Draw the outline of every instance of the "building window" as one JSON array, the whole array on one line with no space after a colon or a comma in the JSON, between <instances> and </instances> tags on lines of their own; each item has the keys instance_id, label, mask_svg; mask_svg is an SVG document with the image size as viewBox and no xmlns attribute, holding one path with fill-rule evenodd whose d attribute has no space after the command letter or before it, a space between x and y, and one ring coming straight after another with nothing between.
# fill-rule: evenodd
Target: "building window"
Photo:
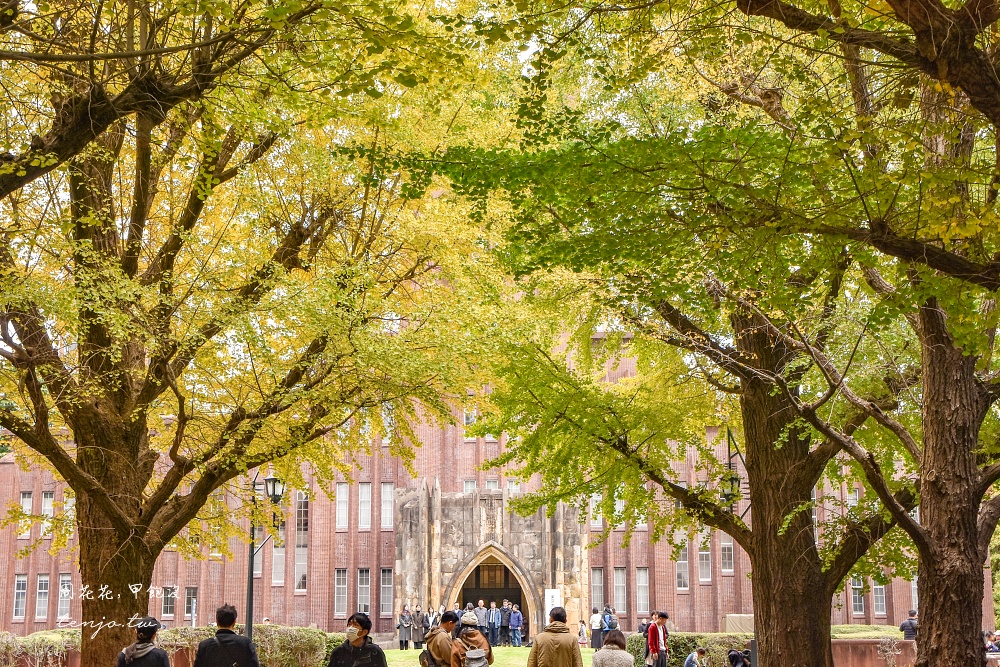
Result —
<instances>
[{"instance_id":1,"label":"building window","mask_svg":"<svg viewBox=\"0 0 1000 667\"><path fill-rule=\"evenodd\" d=\"M64 491L63 510L67 517L69 524L70 536L75 532L75 496L65 494Z\"/></svg>"},{"instance_id":2,"label":"building window","mask_svg":"<svg viewBox=\"0 0 1000 667\"><path fill-rule=\"evenodd\" d=\"M675 509L679 510L683 508L683 502L679 499L675 499L674 504L675 502ZM688 489L688 483L685 481L677 481L676 485L684 489Z\"/></svg>"},{"instance_id":3,"label":"building window","mask_svg":"<svg viewBox=\"0 0 1000 667\"><path fill-rule=\"evenodd\" d=\"M626 587L626 569L616 567L613 572L614 580L614 607L619 613L623 613L627 610Z\"/></svg>"},{"instance_id":4,"label":"building window","mask_svg":"<svg viewBox=\"0 0 1000 667\"><path fill-rule=\"evenodd\" d=\"M385 616L392 616L393 610L393 573L391 568L382 568L380 574L380 615Z\"/></svg>"},{"instance_id":5,"label":"building window","mask_svg":"<svg viewBox=\"0 0 1000 667\"><path fill-rule=\"evenodd\" d=\"M817 493L815 487L811 491L811 518L813 526L814 537L814 541L818 542L818 508Z\"/></svg>"},{"instance_id":6,"label":"building window","mask_svg":"<svg viewBox=\"0 0 1000 667\"><path fill-rule=\"evenodd\" d=\"M15 575L14 602L13 617L16 621L25 619L26 609L27 585L27 575Z\"/></svg>"},{"instance_id":7,"label":"building window","mask_svg":"<svg viewBox=\"0 0 1000 667\"><path fill-rule=\"evenodd\" d=\"M277 527L277 541L273 544L272 551L272 585L284 585L285 579L285 550L286 528L286 522L282 519Z\"/></svg>"},{"instance_id":8,"label":"building window","mask_svg":"<svg viewBox=\"0 0 1000 667\"><path fill-rule=\"evenodd\" d=\"M185 592L185 618L191 618L192 616L197 614L197 587L186 587Z\"/></svg>"},{"instance_id":9,"label":"building window","mask_svg":"<svg viewBox=\"0 0 1000 667\"><path fill-rule=\"evenodd\" d=\"M725 533L720 533L720 566L723 574L732 574L734 571L734 562L735 558L734 543L732 536Z\"/></svg>"},{"instance_id":10,"label":"building window","mask_svg":"<svg viewBox=\"0 0 1000 667\"><path fill-rule=\"evenodd\" d=\"M335 589L334 612L336 616L342 617L346 616L347 608L347 569L335 569Z\"/></svg>"},{"instance_id":11,"label":"building window","mask_svg":"<svg viewBox=\"0 0 1000 667\"><path fill-rule=\"evenodd\" d=\"M875 615L882 616L886 616L886 597L884 585L873 582L872 590L873 602L873 610Z\"/></svg>"},{"instance_id":12,"label":"building window","mask_svg":"<svg viewBox=\"0 0 1000 667\"><path fill-rule=\"evenodd\" d=\"M368 614L370 613L370 569L366 568L358 569L357 604L357 612Z\"/></svg>"},{"instance_id":13,"label":"building window","mask_svg":"<svg viewBox=\"0 0 1000 667\"><path fill-rule=\"evenodd\" d=\"M463 485L463 492L467 494L473 493L476 489L476 480L464 480Z\"/></svg>"},{"instance_id":14,"label":"building window","mask_svg":"<svg viewBox=\"0 0 1000 667\"><path fill-rule=\"evenodd\" d=\"M381 528L393 528L394 524L394 484L391 482L383 482L381 485Z\"/></svg>"},{"instance_id":15,"label":"building window","mask_svg":"<svg viewBox=\"0 0 1000 667\"><path fill-rule=\"evenodd\" d=\"M42 493L42 515L44 518L42 526L42 537L50 537L52 533L52 522L51 520L54 515L54 492L48 491Z\"/></svg>"},{"instance_id":16,"label":"building window","mask_svg":"<svg viewBox=\"0 0 1000 667\"><path fill-rule=\"evenodd\" d=\"M383 428L382 444L385 445L391 442L395 435L395 414L391 405L384 404L381 409Z\"/></svg>"},{"instance_id":17,"label":"building window","mask_svg":"<svg viewBox=\"0 0 1000 667\"><path fill-rule=\"evenodd\" d=\"M509 495L515 495L520 494L520 484L518 480L509 480L507 482L507 490Z\"/></svg>"},{"instance_id":18,"label":"building window","mask_svg":"<svg viewBox=\"0 0 1000 667\"><path fill-rule=\"evenodd\" d=\"M604 606L604 573L603 568L591 568L591 590L592 606L602 610Z\"/></svg>"},{"instance_id":19,"label":"building window","mask_svg":"<svg viewBox=\"0 0 1000 667\"><path fill-rule=\"evenodd\" d=\"M37 577L36 596L35 619L38 620L47 618L48 611L49 591L49 574L39 574Z\"/></svg>"},{"instance_id":20,"label":"building window","mask_svg":"<svg viewBox=\"0 0 1000 667\"><path fill-rule=\"evenodd\" d=\"M29 492L21 492L20 497L21 513L28 515L32 514L32 492L28 491ZM30 538L31 520L29 519L24 519L21 523L21 531L18 535L18 538Z\"/></svg>"},{"instance_id":21,"label":"building window","mask_svg":"<svg viewBox=\"0 0 1000 667\"><path fill-rule=\"evenodd\" d=\"M853 488L848 491L848 495L847 502L848 507L856 507L859 503L859 489Z\"/></svg>"},{"instance_id":22,"label":"building window","mask_svg":"<svg viewBox=\"0 0 1000 667\"><path fill-rule=\"evenodd\" d=\"M336 529L344 529L348 528L349 518L349 484L345 483L337 483L335 496L336 500Z\"/></svg>"},{"instance_id":23,"label":"building window","mask_svg":"<svg viewBox=\"0 0 1000 667\"><path fill-rule=\"evenodd\" d=\"M689 590L689 576L688 545L686 542L679 550L676 565L676 586L678 590Z\"/></svg>"},{"instance_id":24,"label":"building window","mask_svg":"<svg viewBox=\"0 0 1000 667\"><path fill-rule=\"evenodd\" d=\"M358 525L359 529L365 530L371 528L371 483L359 483L359 506Z\"/></svg>"},{"instance_id":25,"label":"building window","mask_svg":"<svg viewBox=\"0 0 1000 667\"><path fill-rule=\"evenodd\" d=\"M914 576L911 581L911 609L919 612L918 597L918 580L916 576Z\"/></svg>"},{"instance_id":26,"label":"building window","mask_svg":"<svg viewBox=\"0 0 1000 667\"><path fill-rule=\"evenodd\" d=\"M499 480L494 478L495 479L486 479L486 490L499 490Z\"/></svg>"},{"instance_id":27,"label":"building window","mask_svg":"<svg viewBox=\"0 0 1000 667\"><path fill-rule=\"evenodd\" d=\"M864 613L863 581L861 577L855 576L851 576L852 609L855 615L860 615Z\"/></svg>"},{"instance_id":28,"label":"building window","mask_svg":"<svg viewBox=\"0 0 1000 667\"><path fill-rule=\"evenodd\" d=\"M254 576L258 577L262 576L263 568L263 551L257 551L253 558L253 570ZM254 526L254 543L255 549L259 549L266 538L265 530L264 526Z\"/></svg>"},{"instance_id":29,"label":"building window","mask_svg":"<svg viewBox=\"0 0 1000 667\"><path fill-rule=\"evenodd\" d=\"M600 505L603 497L599 494L595 494L591 496L590 505L590 513L591 517L590 522L592 528L603 528L603 517L601 513Z\"/></svg>"},{"instance_id":30,"label":"building window","mask_svg":"<svg viewBox=\"0 0 1000 667\"><path fill-rule=\"evenodd\" d=\"M60 574L59 585L59 595L57 609L57 615L58 619L64 620L68 618L70 614L70 609L73 593L72 582L72 578L71 574L64 573Z\"/></svg>"},{"instance_id":31,"label":"building window","mask_svg":"<svg viewBox=\"0 0 1000 667\"><path fill-rule=\"evenodd\" d=\"M473 426L476 422L477 416L477 412L475 408L463 411L463 424L465 427L469 427Z\"/></svg>"},{"instance_id":32,"label":"building window","mask_svg":"<svg viewBox=\"0 0 1000 667\"><path fill-rule=\"evenodd\" d=\"M699 578L699 582L710 582L712 578L711 549L711 534L709 530L699 536L699 549L698 556Z\"/></svg>"},{"instance_id":33,"label":"building window","mask_svg":"<svg viewBox=\"0 0 1000 667\"><path fill-rule=\"evenodd\" d=\"M309 503L307 493L298 490L296 498L296 520L294 589L296 591L305 591L307 586L308 543Z\"/></svg>"},{"instance_id":34,"label":"building window","mask_svg":"<svg viewBox=\"0 0 1000 667\"><path fill-rule=\"evenodd\" d=\"M175 612L176 592L176 587L163 587L162 591L163 595L161 607L161 616L165 618L173 618Z\"/></svg>"},{"instance_id":35,"label":"building window","mask_svg":"<svg viewBox=\"0 0 1000 667\"><path fill-rule=\"evenodd\" d=\"M649 569L644 567L642 568L636 568L636 610L638 614L647 614L650 612L649 601Z\"/></svg>"}]
</instances>

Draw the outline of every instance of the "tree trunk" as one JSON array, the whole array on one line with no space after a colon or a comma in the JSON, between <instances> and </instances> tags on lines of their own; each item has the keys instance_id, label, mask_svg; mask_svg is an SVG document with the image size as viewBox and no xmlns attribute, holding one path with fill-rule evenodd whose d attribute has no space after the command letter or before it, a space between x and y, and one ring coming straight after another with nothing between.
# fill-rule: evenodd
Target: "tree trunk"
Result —
<instances>
[{"instance_id":1,"label":"tree trunk","mask_svg":"<svg viewBox=\"0 0 1000 667\"><path fill-rule=\"evenodd\" d=\"M989 403L975 376L976 357L964 355L947 333L942 312L933 303L920 309L921 342L923 349L923 449L921 466L920 521L930 545L931 554L921 554L918 585L920 607L917 667L952 665L986 665L981 636L985 554L979 554L977 522L981 500L977 491L980 475L975 456L978 446L979 430Z\"/></svg>"}]
</instances>

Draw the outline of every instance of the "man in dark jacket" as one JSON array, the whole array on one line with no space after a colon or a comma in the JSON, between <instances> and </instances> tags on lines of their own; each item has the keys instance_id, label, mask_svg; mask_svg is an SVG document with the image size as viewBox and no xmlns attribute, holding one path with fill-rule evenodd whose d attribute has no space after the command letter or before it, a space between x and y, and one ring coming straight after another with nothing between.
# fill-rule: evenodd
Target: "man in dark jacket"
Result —
<instances>
[{"instance_id":1,"label":"man in dark jacket","mask_svg":"<svg viewBox=\"0 0 1000 667\"><path fill-rule=\"evenodd\" d=\"M904 634L903 639L906 640L916 640L918 630L917 613L915 610L910 610L907 619L903 621L899 627Z\"/></svg>"},{"instance_id":2,"label":"man in dark jacket","mask_svg":"<svg viewBox=\"0 0 1000 667\"><path fill-rule=\"evenodd\" d=\"M499 642L501 646L510 646L510 618L512 613L512 609L509 600L504 600L500 611L501 615Z\"/></svg>"},{"instance_id":3,"label":"man in dark jacket","mask_svg":"<svg viewBox=\"0 0 1000 667\"><path fill-rule=\"evenodd\" d=\"M332 651L328 667L354 667L363 665L367 667L388 667L384 653L380 647L373 643L369 635L373 624L367 614L358 612L349 617L346 632L348 640Z\"/></svg>"},{"instance_id":4,"label":"man in dark jacket","mask_svg":"<svg viewBox=\"0 0 1000 667\"><path fill-rule=\"evenodd\" d=\"M167 653L162 649L156 647L154 643L155 636L160 626L159 622L153 617L143 617L134 624L135 629L136 641L122 650L117 659L117 667L169 667L170 663Z\"/></svg>"},{"instance_id":5,"label":"man in dark jacket","mask_svg":"<svg viewBox=\"0 0 1000 667\"><path fill-rule=\"evenodd\" d=\"M233 605L225 604L216 610L216 621L218 629L214 638L204 640L199 644L196 654L193 667L260 667L255 647L249 638L235 634L234 629L238 613Z\"/></svg>"}]
</instances>

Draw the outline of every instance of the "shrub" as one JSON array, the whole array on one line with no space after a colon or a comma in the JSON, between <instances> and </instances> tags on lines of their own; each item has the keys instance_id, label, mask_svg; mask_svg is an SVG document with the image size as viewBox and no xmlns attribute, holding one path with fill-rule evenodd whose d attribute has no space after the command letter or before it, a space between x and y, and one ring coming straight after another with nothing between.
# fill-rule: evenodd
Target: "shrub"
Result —
<instances>
[{"instance_id":1,"label":"shrub","mask_svg":"<svg viewBox=\"0 0 1000 667\"><path fill-rule=\"evenodd\" d=\"M668 641L670 651L668 665L672 667L682 667L687 656L700 646L706 648L710 665L728 665L727 656L729 650L735 648L742 650L749 647L750 634L696 633L677 632L670 634ZM636 667L645 667L645 638L640 634L636 633L629 636L627 640L627 648L634 657Z\"/></svg>"},{"instance_id":2,"label":"shrub","mask_svg":"<svg viewBox=\"0 0 1000 667\"><path fill-rule=\"evenodd\" d=\"M213 637L215 632L215 628L207 627L178 626L173 628L160 630L157 635L157 644L171 655L185 649L189 651L192 663L198 644L205 639Z\"/></svg>"},{"instance_id":3,"label":"shrub","mask_svg":"<svg viewBox=\"0 0 1000 667\"><path fill-rule=\"evenodd\" d=\"M333 651L346 641L346 634L342 633L326 633L326 642L325 655L323 665L328 664L330 655Z\"/></svg>"},{"instance_id":4,"label":"shrub","mask_svg":"<svg viewBox=\"0 0 1000 667\"><path fill-rule=\"evenodd\" d=\"M0 667L15 667L19 648L17 637L11 633L0 631Z\"/></svg>"},{"instance_id":5,"label":"shrub","mask_svg":"<svg viewBox=\"0 0 1000 667\"><path fill-rule=\"evenodd\" d=\"M262 666L271 667L321 667L325 655L328 638L325 632L314 628L271 625L255 626L253 636Z\"/></svg>"},{"instance_id":6,"label":"shrub","mask_svg":"<svg viewBox=\"0 0 1000 667\"><path fill-rule=\"evenodd\" d=\"M17 644L17 658L26 658L33 667L55 666L65 664L67 655L70 650L79 650L81 639L80 629L57 629L37 632L16 640Z\"/></svg>"}]
</instances>

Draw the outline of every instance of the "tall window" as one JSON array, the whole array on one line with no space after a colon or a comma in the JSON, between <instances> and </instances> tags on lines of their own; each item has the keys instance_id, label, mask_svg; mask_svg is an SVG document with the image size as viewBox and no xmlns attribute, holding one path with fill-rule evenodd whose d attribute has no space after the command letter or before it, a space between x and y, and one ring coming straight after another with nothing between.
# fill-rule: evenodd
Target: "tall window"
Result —
<instances>
[{"instance_id":1,"label":"tall window","mask_svg":"<svg viewBox=\"0 0 1000 667\"><path fill-rule=\"evenodd\" d=\"M499 490L499 479L491 478L486 480L486 490Z\"/></svg>"},{"instance_id":2,"label":"tall window","mask_svg":"<svg viewBox=\"0 0 1000 667\"><path fill-rule=\"evenodd\" d=\"M613 572L614 578L614 607L620 613L624 613L627 608L626 591L626 569L616 567Z\"/></svg>"},{"instance_id":3,"label":"tall window","mask_svg":"<svg viewBox=\"0 0 1000 667\"><path fill-rule=\"evenodd\" d=\"M29 491L20 493L20 501L22 513L30 515L32 512L32 492ZM27 519L22 521L21 526L21 531L18 535L18 538L26 538L30 537L31 521Z\"/></svg>"},{"instance_id":4,"label":"tall window","mask_svg":"<svg viewBox=\"0 0 1000 667\"><path fill-rule=\"evenodd\" d=\"M699 582L709 582L712 578L710 531L707 531L699 535L699 549L698 556Z\"/></svg>"},{"instance_id":5,"label":"tall window","mask_svg":"<svg viewBox=\"0 0 1000 667\"><path fill-rule=\"evenodd\" d=\"M359 529L371 529L371 483L359 483L359 504L358 525Z\"/></svg>"},{"instance_id":6,"label":"tall window","mask_svg":"<svg viewBox=\"0 0 1000 667\"><path fill-rule=\"evenodd\" d=\"M734 562L735 558L734 547L734 541L731 535L720 532L720 565L722 573L729 574L734 572Z\"/></svg>"},{"instance_id":7,"label":"tall window","mask_svg":"<svg viewBox=\"0 0 1000 667\"><path fill-rule=\"evenodd\" d=\"M811 492L812 509L811 510L811 517L813 525L814 536L814 540L818 542L818 508L817 493L814 487Z\"/></svg>"},{"instance_id":8,"label":"tall window","mask_svg":"<svg viewBox=\"0 0 1000 667\"><path fill-rule=\"evenodd\" d=\"M381 528L393 528L394 524L394 484L391 482L383 482L381 485Z\"/></svg>"},{"instance_id":9,"label":"tall window","mask_svg":"<svg viewBox=\"0 0 1000 667\"><path fill-rule=\"evenodd\" d=\"M72 535L75 529L75 496L67 496L64 491L63 504L63 510L67 516L70 527L70 535Z\"/></svg>"},{"instance_id":10,"label":"tall window","mask_svg":"<svg viewBox=\"0 0 1000 667\"><path fill-rule=\"evenodd\" d=\"M345 483L337 483L336 488L336 528L340 529L344 529L348 528L349 516L349 484Z\"/></svg>"},{"instance_id":11,"label":"tall window","mask_svg":"<svg viewBox=\"0 0 1000 667\"><path fill-rule=\"evenodd\" d=\"M341 617L346 616L347 608L347 588L348 584L347 577L347 569L335 569L335 590L334 611L335 615Z\"/></svg>"},{"instance_id":12,"label":"tall window","mask_svg":"<svg viewBox=\"0 0 1000 667\"><path fill-rule=\"evenodd\" d=\"M186 587L185 592L185 618L191 618L193 614L197 614L197 587Z\"/></svg>"},{"instance_id":13,"label":"tall window","mask_svg":"<svg viewBox=\"0 0 1000 667\"><path fill-rule=\"evenodd\" d=\"M382 568L380 572L380 614L383 616L391 616L393 612L393 571L389 568Z\"/></svg>"},{"instance_id":14,"label":"tall window","mask_svg":"<svg viewBox=\"0 0 1000 667\"><path fill-rule=\"evenodd\" d=\"M516 480L508 479L507 482L507 490L509 495L516 495L520 493L520 482Z\"/></svg>"},{"instance_id":15,"label":"tall window","mask_svg":"<svg viewBox=\"0 0 1000 667\"><path fill-rule=\"evenodd\" d=\"M648 614L650 610L649 601L649 568L641 567L643 568L636 568L636 611L640 614Z\"/></svg>"},{"instance_id":16,"label":"tall window","mask_svg":"<svg viewBox=\"0 0 1000 667\"><path fill-rule=\"evenodd\" d=\"M849 507L856 507L859 502L859 495L860 497L859 489L853 488L848 491L847 503Z\"/></svg>"},{"instance_id":17,"label":"tall window","mask_svg":"<svg viewBox=\"0 0 1000 667\"><path fill-rule=\"evenodd\" d=\"M918 593L918 580L916 576L911 579L911 609L919 611L919 607L918 602L919 602Z\"/></svg>"},{"instance_id":18,"label":"tall window","mask_svg":"<svg viewBox=\"0 0 1000 667\"><path fill-rule=\"evenodd\" d=\"M469 494L475 492L476 488L476 480L473 479L471 480L466 479L463 483L463 493Z\"/></svg>"},{"instance_id":19,"label":"tall window","mask_svg":"<svg viewBox=\"0 0 1000 667\"><path fill-rule=\"evenodd\" d=\"M876 615L886 615L886 597L884 585L873 582L872 592L873 602L873 610Z\"/></svg>"},{"instance_id":20,"label":"tall window","mask_svg":"<svg viewBox=\"0 0 1000 667\"><path fill-rule=\"evenodd\" d=\"M15 575L14 602L13 619L24 619L26 612L27 584L27 574Z\"/></svg>"},{"instance_id":21,"label":"tall window","mask_svg":"<svg viewBox=\"0 0 1000 667\"><path fill-rule=\"evenodd\" d=\"M298 490L296 497L296 523L294 577L296 591L305 591L307 584L308 546L309 504L307 493Z\"/></svg>"},{"instance_id":22,"label":"tall window","mask_svg":"<svg viewBox=\"0 0 1000 667\"><path fill-rule=\"evenodd\" d=\"M604 573L603 568L591 568L591 600L592 606L602 610L604 606Z\"/></svg>"},{"instance_id":23,"label":"tall window","mask_svg":"<svg viewBox=\"0 0 1000 667\"><path fill-rule=\"evenodd\" d=\"M358 570L357 600L357 611L368 614L370 613L370 569L366 568L362 568Z\"/></svg>"},{"instance_id":24,"label":"tall window","mask_svg":"<svg viewBox=\"0 0 1000 667\"><path fill-rule=\"evenodd\" d=\"M852 576L851 581L852 609L854 614L864 614L863 579L857 576Z\"/></svg>"},{"instance_id":25,"label":"tall window","mask_svg":"<svg viewBox=\"0 0 1000 667\"><path fill-rule=\"evenodd\" d=\"M45 518L42 524L42 537L50 537L52 532L52 522L51 520L54 515L54 492L47 491L42 493L42 516Z\"/></svg>"},{"instance_id":26,"label":"tall window","mask_svg":"<svg viewBox=\"0 0 1000 667\"><path fill-rule=\"evenodd\" d=\"M73 594L72 581L72 574L64 573L60 574L59 585L59 594L57 610L57 617L62 620L67 619L70 614L70 607Z\"/></svg>"},{"instance_id":27,"label":"tall window","mask_svg":"<svg viewBox=\"0 0 1000 667\"><path fill-rule=\"evenodd\" d=\"M688 552L689 548L686 542L678 551L678 558L676 564L676 586L678 590L685 590L689 589L689 571Z\"/></svg>"},{"instance_id":28,"label":"tall window","mask_svg":"<svg viewBox=\"0 0 1000 667\"><path fill-rule=\"evenodd\" d=\"M176 592L177 591L176 587L164 587L161 609L161 617L172 618L175 612Z\"/></svg>"},{"instance_id":29,"label":"tall window","mask_svg":"<svg viewBox=\"0 0 1000 667\"><path fill-rule=\"evenodd\" d=\"M475 408L463 411L463 425L466 427L470 427L476 423L477 416L477 412Z\"/></svg>"},{"instance_id":30,"label":"tall window","mask_svg":"<svg viewBox=\"0 0 1000 667\"><path fill-rule=\"evenodd\" d=\"M285 577L285 556L286 522L282 519L277 527L277 535L278 541L273 544L272 551L272 585L284 585Z\"/></svg>"},{"instance_id":31,"label":"tall window","mask_svg":"<svg viewBox=\"0 0 1000 667\"><path fill-rule=\"evenodd\" d=\"M603 527L603 517L601 513L600 505L602 501L602 494L594 494L591 498L590 502L591 528L599 528Z\"/></svg>"},{"instance_id":32,"label":"tall window","mask_svg":"<svg viewBox=\"0 0 1000 667\"><path fill-rule=\"evenodd\" d=\"M35 617L36 620L47 618L49 595L49 585L50 583L48 574L39 574L37 577L36 596Z\"/></svg>"},{"instance_id":33,"label":"tall window","mask_svg":"<svg viewBox=\"0 0 1000 667\"><path fill-rule=\"evenodd\" d=\"M253 570L254 576L261 577L263 570L263 551L259 551L254 555L253 566ZM266 537L264 526L254 526L254 543L255 549L259 549Z\"/></svg>"}]
</instances>

